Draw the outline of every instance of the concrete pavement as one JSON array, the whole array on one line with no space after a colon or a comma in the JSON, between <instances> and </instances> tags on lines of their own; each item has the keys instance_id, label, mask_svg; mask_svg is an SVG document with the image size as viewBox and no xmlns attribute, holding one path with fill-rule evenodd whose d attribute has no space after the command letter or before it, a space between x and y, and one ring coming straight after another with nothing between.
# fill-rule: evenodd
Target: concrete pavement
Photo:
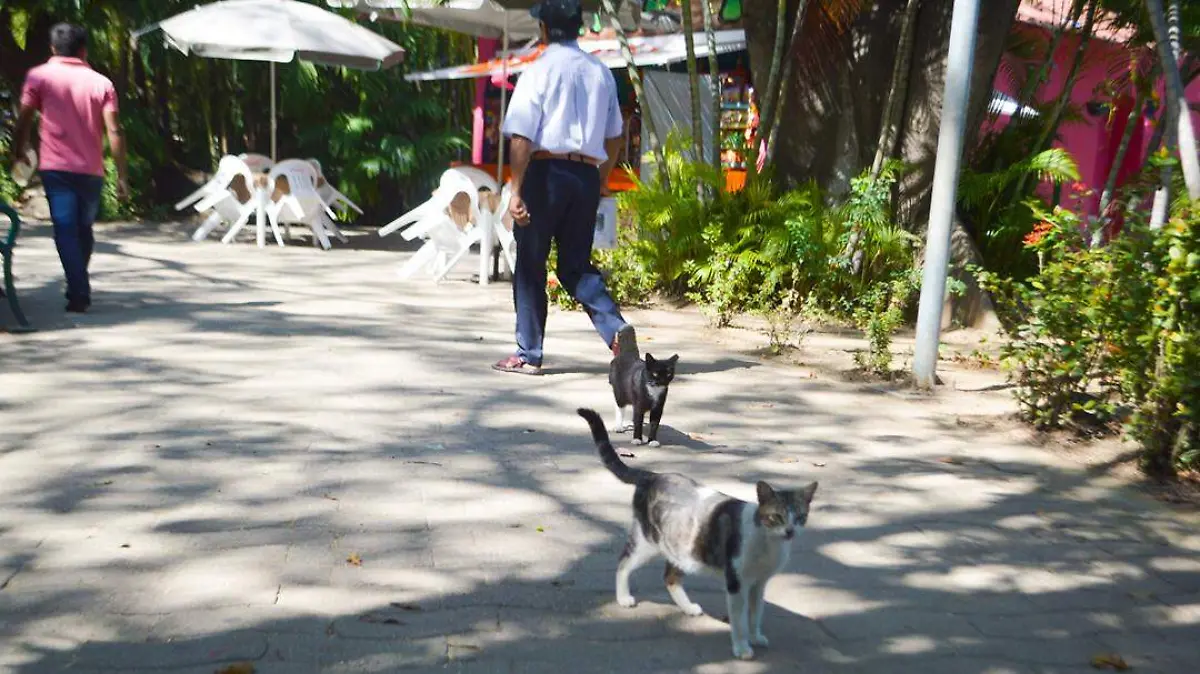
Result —
<instances>
[{"instance_id":1,"label":"concrete pavement","mask_svg":"<svg viewBox=\"0 0 1200 674\"><path fill-rule=\"evenodd\" d=\"M188 243L184 227L105 227L95 265L96 309L73 320L61 315L60 271L45 226L33 226L18 252L17 269L27 311L43 330L31 336L0 335L0 669L15 674L82 672L209 674L242 662L267 673L470 672L743 672L1017 674L1090 672L1095 655L1117 653L1138 672L1200 672L1200 528L1194 515L1171 509L1001 432L960 425L933 401L902 399L761 361L700 338L702 322L690 312L630 311L647 351L682 355L659 449L631 448L640 467L682 471L737 496L751 498L756 480L821 481L808 531L797 544L790 570L769 585L766 628L773 646L752 663L731 661L719 581L689 578L688 589L709 615L690 619L672 607L656 564L634 575L637 609L618 608L611 588L632 494L601 467L576 406L609 412L605 351L582 314L552 314L547 347L551 374L538 379L492 373L487 366L511 349L510 287L397 282L394 273L402 254L390 251L283 249Z\"/></svg>"}]
</instances>

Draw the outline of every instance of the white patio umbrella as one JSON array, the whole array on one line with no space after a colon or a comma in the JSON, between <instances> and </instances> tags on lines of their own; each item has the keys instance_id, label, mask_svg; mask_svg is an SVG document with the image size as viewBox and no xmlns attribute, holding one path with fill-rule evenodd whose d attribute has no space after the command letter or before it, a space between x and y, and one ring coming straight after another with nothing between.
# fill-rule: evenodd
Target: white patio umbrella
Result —
<instances>
[{"instance_id":1,"label":"white patio umbrella","mask_svg":"<svg viewBox=\"0 0 1200 674\"><path fill-rule=\"evenodd\" d=\"M161 30L167 43L185 54L195 54L202 57L270 62L271 86L271 157L275 160L277 151L275 64L290 62L297 59L330 66L341 66L364 70L378 70L394 66L402 60L404 51L400 46L342 17L314 5L294 0L225 0L198 7L134 32L134 39L156 29Z\"/></svg>"}]
</instances>

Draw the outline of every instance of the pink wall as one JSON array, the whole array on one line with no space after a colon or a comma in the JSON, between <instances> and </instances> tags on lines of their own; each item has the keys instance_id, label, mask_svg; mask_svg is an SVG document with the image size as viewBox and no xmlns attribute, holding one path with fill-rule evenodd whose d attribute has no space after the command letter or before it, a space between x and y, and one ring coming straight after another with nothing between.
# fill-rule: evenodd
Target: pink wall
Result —
<instances>
[{"instance_id":1,"label":"pink wall","mask_svg":"<svg viewBox=\"0 0 1200 674\"><path fill-rule=\"evenodd\" d=\"M1087 102L1110 103L1113 99L1110 82L1111 75L1120 73L1128 64L1130 55L1124 46L1094 38L1089 44L1071 98L1071 104L1084 118L1061 123L1055 147L1064 147L1073 155L1079 167L1082 183L1095 192L1085 203L1090 214L1095 214L1098 209L1099 196L1115 156L1132 100L1128 95L1117 98L1117 109L1112 116L1103 111L1099 116L1087 111ZM1079 35L1069 35L1060 42L1049 77L1039 93L1039 101L1053 100L1062 90L1073 58L1080 45ZM1153 134L1154 121L1144 116L1135 132L1118 178L1118 185L1136 175L1143 165L1147 145ZM1018 95L1002 71L994 85L996 89L1012 96ZM1034 32L1049 42L1049 31L1022 23L1016 30ZM1187 89L1188 101L1200 102L1200 80ZM1200 113L1192 112L1193 125L1200 129ZM1007 123L1007 118L1002 117L998 124ZM1152 58L1152 54L1146 53L1143 58ZM1161 107L1154 114L1161 115Z\"/></svg>"}]
</instances>

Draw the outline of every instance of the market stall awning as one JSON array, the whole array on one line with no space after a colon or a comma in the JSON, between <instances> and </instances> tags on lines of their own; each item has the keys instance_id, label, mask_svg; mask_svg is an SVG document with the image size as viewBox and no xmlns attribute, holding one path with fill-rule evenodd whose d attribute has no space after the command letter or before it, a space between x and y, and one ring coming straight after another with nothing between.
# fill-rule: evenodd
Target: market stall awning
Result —
<instances>
[{"instance_id":1,"label":"market stall awning","mask_svg":"<svg viewBox=\"0 0 1200 674\"><path fill-rule=\"evenodd\" d=\"M629 42L637 66L659 66L686 60L686 50L683 34L630 37ZM505 73L504 59L496 58L484 62L450 67L429 71L406 74L404 79L412 81L449 80L501 76ZM579 40L578 45L586 51L595 55L610 68L617 69L627 67L617 40L596 40ZM746 50L746 41L744 29L716 31L717 53L722 54ZM519 73L539 58L545 46L538 46L513 52L508 58L507 71L510 75ZM706 40L697 40L695 47L698 58L704 58L709 54Z\"/></svg>"}]
</instances>

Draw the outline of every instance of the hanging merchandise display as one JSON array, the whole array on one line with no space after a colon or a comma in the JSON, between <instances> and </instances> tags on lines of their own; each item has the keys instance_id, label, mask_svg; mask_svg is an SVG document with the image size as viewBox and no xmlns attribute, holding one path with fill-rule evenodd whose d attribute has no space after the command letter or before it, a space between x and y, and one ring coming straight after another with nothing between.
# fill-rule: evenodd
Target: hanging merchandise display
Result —
<instances>
[{"instance_id":1,"label":"hanging merchandise display","mask_svg":"<svg viewBox=\"0 0 1200 674\"><path fill-rule=\"evenodd\" d=\"M739 64L738 68L722 77L721 120L721 156L723 166L728 169L746 169L746 150L753 138L758 122L758 113L754 98L754 92L744 68Z\"/></svg>"}]
</instances>

